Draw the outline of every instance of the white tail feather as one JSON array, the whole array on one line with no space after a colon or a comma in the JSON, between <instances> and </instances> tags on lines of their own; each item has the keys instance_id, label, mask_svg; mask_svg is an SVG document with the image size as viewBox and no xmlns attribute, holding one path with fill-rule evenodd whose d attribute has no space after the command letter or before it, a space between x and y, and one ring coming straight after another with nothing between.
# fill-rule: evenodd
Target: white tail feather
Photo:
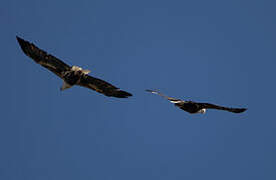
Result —
<instances>
[{"instance_id":1,"label":"white tail feather","mask_svg":"<svg viewBox=\"0 0 276 180\"><path fill-rule=\"evenodd\" d=\"M63 82L62 87L59 89L62 91L66 89L73 87L64 81Z\"/></svg>"}]
</instances>

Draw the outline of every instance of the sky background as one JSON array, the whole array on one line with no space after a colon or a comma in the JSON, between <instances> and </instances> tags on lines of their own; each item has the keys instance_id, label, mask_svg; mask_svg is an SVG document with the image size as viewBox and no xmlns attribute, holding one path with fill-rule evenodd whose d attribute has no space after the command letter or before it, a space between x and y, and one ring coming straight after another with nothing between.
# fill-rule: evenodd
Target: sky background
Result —
<instances>
[{"instance_id":1,"label":"sky background","mask_svg":"<svg viewBox=\"0 0 276 180\"><path fill-rule=\"evenodd\" d=\"M272 180L276 179L276 130L275 112L276 22L275 1L236 0L230 1L206 0L144 0L134 1L126 0L46 1L26 0L1 0L0 5L1 90L0 151L0 179L7 180L73 180L77 179L86 180L142 180L200 180L205 179L222 180ZM77 65L92 71L91 75L105 80L124 90L131 92L134 96L127 99L111 98L81 87L74 87L63 92L59 91L62 81L56 76L40 66L23 54L16 40L16 35L34 43L39 47L61 59L70 65ZM161 97L145 92L144 89L157 89L170 96L183 99L236 107L247 107L248 111L240 115L222 111L208 110L206 114L191 115L177 108Z\"/></svg>"}]
</instances>

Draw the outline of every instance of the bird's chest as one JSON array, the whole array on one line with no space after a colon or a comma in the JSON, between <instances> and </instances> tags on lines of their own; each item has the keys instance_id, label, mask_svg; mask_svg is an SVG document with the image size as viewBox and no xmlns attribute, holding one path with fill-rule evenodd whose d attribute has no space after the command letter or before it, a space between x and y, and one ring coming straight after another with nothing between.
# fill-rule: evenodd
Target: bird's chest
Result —
<instances>
[{"instance_id":1,"label":"bird's chest","mask_svg":"<svg viewBox=\"0 0 276 180\"><path fill-rule=\"evenodd\" d=\"M80 80L81 76L81 75L75 72L71 71L67 72L66 72L63 77L63 78L65 82L71 85L74 85Z\"/></svg>"},{"instance_id":2,"label":"bird's chest","mask_svg":"<svg viewBox=\"0 0 276 180\"><path fill-rule=\"evenodd\" d=\"M197 113L200 109L199 105L195 103L191 102L184 102L186 103L176 104L176 106L177 106L183 110L184 110L190 113Z\"/></svg>"}]
</instances>

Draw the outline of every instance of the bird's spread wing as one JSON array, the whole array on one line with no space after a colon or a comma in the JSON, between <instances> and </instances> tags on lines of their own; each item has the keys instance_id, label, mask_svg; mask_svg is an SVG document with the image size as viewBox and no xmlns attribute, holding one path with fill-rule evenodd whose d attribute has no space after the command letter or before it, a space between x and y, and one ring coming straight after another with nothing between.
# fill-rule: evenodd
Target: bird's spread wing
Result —
<instances>
[{"instance_id":1,"label":"bird's spread wing","mask_svg":"<svg viewBox=\"0 0 276 180\"><path fill-rule=\"evenodd\" d=\"M198 103L202 108L211 109L225 110L230 112L237 113L241 113L247 110L246 108L239 108L225 107L212 104L208 103Z\"/></svg>"},{"instance_id":2,"label":"bird's spread wing","mask_svg":"<svg viewBox=\"0 0 276 180\"><path fill-rule=\"evenodd\" d=\"M156 94L167 99L172 102L181 102L179 101L183 102L185 101L182 101L182 100L170 97L167 96L155 90L150 90L146 89L148 90L144 90L151 93Z\"/></svg>"},{"instance_id":3,"label":"bird's spread wing","mask_svg":"<svg viewBox=\"0 0 276 180\"><path fill-rule=\"evenodd\" d=\"M70 70L71 68L70 66L66 64L62 61L55 57L40 49L33 44L29 42L24 40L18 36L16 37L19 44L24 53L31 58L37 63L48 69L57 75L62 78L62 72Z\"/></svg>"},{"instance_id":4,"label":"bird's spread wing","mask_svg":"<svg viewBox=\"0 0 276 180\"><path fill-rule=\"evenodd\" d=\"M100 79L98 79L88 75L84 75L86 76L83 76L78 84L79 85L84 87L89 88L103 94L107 96L111 96L119 98L128 98L126 97L131 96L133 95L129 93L121 90L118 88Z\"/></svg>"}]
</instances>

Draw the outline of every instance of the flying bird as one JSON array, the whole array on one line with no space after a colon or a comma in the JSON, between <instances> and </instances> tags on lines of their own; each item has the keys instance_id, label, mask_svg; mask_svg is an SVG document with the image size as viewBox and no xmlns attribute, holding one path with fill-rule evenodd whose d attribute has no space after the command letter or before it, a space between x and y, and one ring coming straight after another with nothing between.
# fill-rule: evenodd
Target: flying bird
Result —
<instances>
[{"instance_id":1,"label":"flying bird","mask_svg":"<svg viewBox=\"0 0 276 180\"><path fill-rule=\"evenodd\" d=\"M33 44L17 36L16 37L18 42L21 48L25 54L31 58L37 63L46 68L58 76L63 80L63 84L60 90L64 90L76 85L82 86L96 91L105 95L106 96L110 96L118 98L126 98L133 95L125 91L123 91L109 83L97 78L93 77L89 75L90 71L77 66L70 66L65 63L57 58L40 49Z\"/></svg>"},{"instance_id":2,"label":"flying bird","mask_svg":"<svg viewBox=\"0 0 276 180\"><path fill-rule=\"evenodd\" d=\"M171 97L169 97L157 91L149 90L145 90L151 93L156 94L163 97L167 99L176 106L183 110L192 114L199 113L205 114L206 113L206 109L212 109L223 110L235 113L241 113L247 110L246 108L237 108L225 107L212 104L208 103L200 103L192 101L185 101L180 99L176 99Z\"/></svg>"}]
</instances>

